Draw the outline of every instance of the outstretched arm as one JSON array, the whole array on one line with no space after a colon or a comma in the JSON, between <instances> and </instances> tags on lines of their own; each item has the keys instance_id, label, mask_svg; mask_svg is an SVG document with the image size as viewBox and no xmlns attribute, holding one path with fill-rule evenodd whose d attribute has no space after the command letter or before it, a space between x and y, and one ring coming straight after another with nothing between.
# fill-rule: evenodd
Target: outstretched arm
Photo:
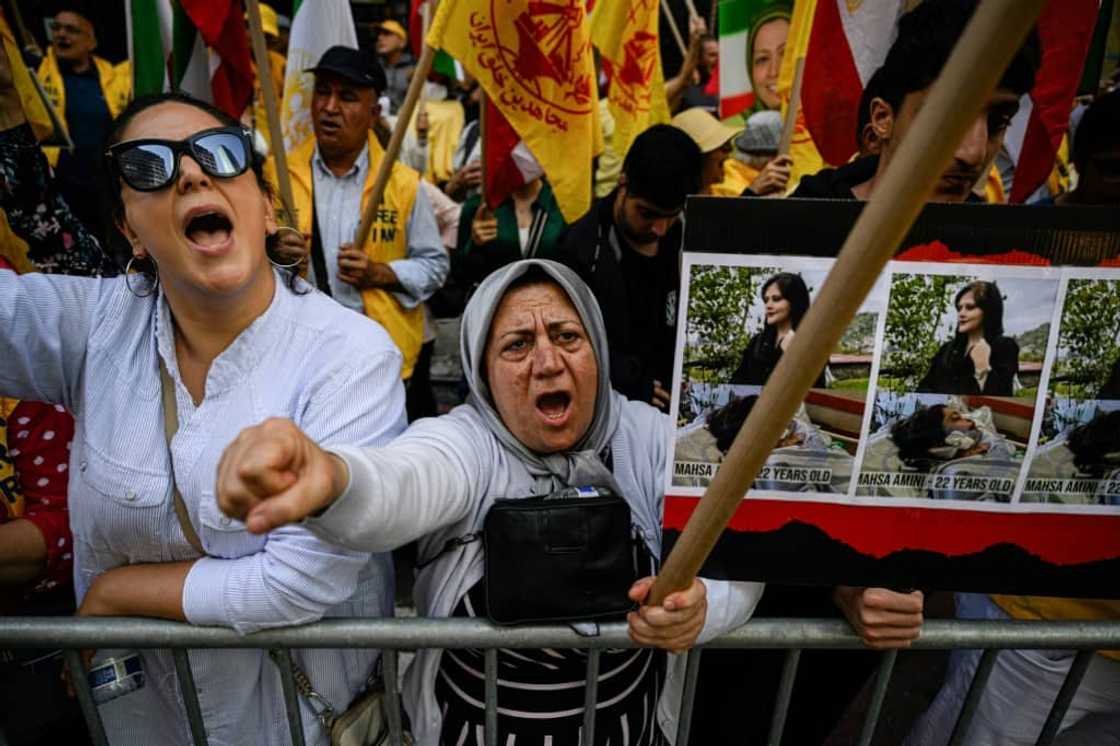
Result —
<instances>
[{"instance_id":1,"label":"outstretched arm","mask_svg":"<svg viewBox=\"0 0 1120 746\"><path fill-rule=\"evenodd\" d=\"M261 533L298 521L320 539L356 551L387 551L462 518L469 511L475 491L485 481L481 471L455 457L455 444L473 436L458 431L445 417L413 428L427 430L422 436L405 438L384 448L333 447L327 452L287 420L273 419L243 431L224 453L219 466L216 492L219 507L229 516L244 520L250 532Z\"/></svg>"}]
</instances>

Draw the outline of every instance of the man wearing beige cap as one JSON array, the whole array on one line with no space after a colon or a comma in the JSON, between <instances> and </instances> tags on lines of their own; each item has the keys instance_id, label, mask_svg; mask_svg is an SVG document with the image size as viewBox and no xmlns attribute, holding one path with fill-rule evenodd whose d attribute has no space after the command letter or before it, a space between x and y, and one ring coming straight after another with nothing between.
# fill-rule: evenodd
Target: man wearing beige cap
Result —
<instances>
[{"instance_id":1,"label":"man wearing beige cap","mask_svg":"<svg viewBox=\"0 0 1120 746\"><path fill-rule=\"evenodd\" d=\"M711 194L713 186L724 180L724 163L732 152L732 141L739 131L723 124L703 108L696 107L680 112L671 121L672 125L688 134L699 147L702 153L701 194Z\"/></svg>"},{"instance_id":2,"label":"man wearing beige cap","mask_svg":"<svg viewBox=\"0 0 1120 746\"><path fill-rule=\"evenodd\" d=\"M395 113L400 109L406 95L410 79L416 64L408 50L408 35L404 27L397 21L390 19L378 23L376 27L376 50L382 64L387 80L387 88L384 93L390 99L391 113Z\"/></svg>"}]
</instances>

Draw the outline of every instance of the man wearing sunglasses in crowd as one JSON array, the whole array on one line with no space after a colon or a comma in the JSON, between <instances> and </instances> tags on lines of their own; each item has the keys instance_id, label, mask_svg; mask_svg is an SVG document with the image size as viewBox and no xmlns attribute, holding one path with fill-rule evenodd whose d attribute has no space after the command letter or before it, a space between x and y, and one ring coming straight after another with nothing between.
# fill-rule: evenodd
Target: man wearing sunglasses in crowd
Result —
<instances>
[{"instance_id":1,"label":"man wearing sunglasses in crowd","mask_svg":"<svg viewBox=\"0 0 1120 746\"><path fill-rule=\"evenodd\" d=\"M101 148L112 121L131 99L131 67L127 61L116 66L93 53L99 43L89 12L83 3L64 3L51 21L51 45L37 72L51 105L65 124L74 149L66 152L57 147L45 147L44 151L55 172L58 189L80 221L96 234L103 235L107 226L103 225L98 200L88 198L98 187L98 166Z\"/></svg>"},{"instance_id":2,"label":"man wearing sunglasses in crowd","mask_svg":"<svg viewBox=\"0 0 1120 746\"><path fill-rule=\"evenodd\" d=\"M378 116L378 99L387 86L384 72L371 51L336 46L327 50L312 70L315 80L311 108L314 136L288 156L298 229L310 243L310 281L343 305L380 322L403 353L402 380L409 381L423 341L423 302L443 284L449 270L449 258L442 244L432 207L419 187L419 174L401 163L395 163L368 240L362 247L353 246L354 234L371 195L374 179L384 154L371 128Z\"/></svg>"}]
</instances>

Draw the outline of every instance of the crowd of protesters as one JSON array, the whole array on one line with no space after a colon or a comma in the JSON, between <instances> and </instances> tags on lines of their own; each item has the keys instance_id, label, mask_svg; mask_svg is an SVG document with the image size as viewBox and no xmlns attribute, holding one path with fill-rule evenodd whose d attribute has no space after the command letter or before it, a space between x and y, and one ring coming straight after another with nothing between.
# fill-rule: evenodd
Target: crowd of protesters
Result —
<instances>
[{"instance_id":1,"label":"crowd of protesters","mask_svg":"<svg viewBox=\"0 0 1120 746\"><path fill-rule=\"evenodd\" d=\"M393 615L393 550L418 541L417 612L429 616L479 617L486 601L480 546L458 538L476 533L493 501L592 483L612 488L628 501L648 556L659 557L685 203L689 195L869 200L975 8L975 0L926 0L900 19L896 38L859 104L852 161L791 182L791 157L779 152L782 124L775 88L790 15L780 11L756 20L748 55L755 105L721 122L710 82L719 64L719 44L694 17L683 64L664 91L675 116L640 133L624 154L610 150L611 122L603 116L607 147L586 175L598 198L583 217L566 223L546 175L532 177L496 206L484 196L479 84L434 73L388 180L375 229L362 247L352 242L415 68L404 24L385 19L362 49L332 46L313 67L312 138L286 155L297 222L283 226L260 86L283 90L287 20L262 5L271 63L241 121L183 94L131 97L129 68L97 57L97 13L67 4L52 17L50 48L35 69L73 147L42 146L17 89L18 66L0 49L0 398L0 494L0 613L152 617L250 631L335 617ZM629 632L644 652L610 651L602 657L598 743L661 744L674 739L681 652L755 617L846 618L868 650L803 653L783 744L824 744L878 662L873 651L906 647L922 633L924 593L850 586L796 587L704 579L650 607L648 578L630 588ZM280 672L262 650L191 652L203 718L213 743L287 743ZM501 743L578 743L585 661L565 651L503 652ZM763 743L784 661L781 651L723 651L703 657L691 743ZM933 190L938 202L999 202L1007 191L1004 134L1039 71L1041 41L1033 34L1016 55ZM1120 207L1120 92L1115 74L1093 96L1070 102L1070 159L1033 199L1039 210L1086 204ZM420 654L407 674L403 699L419 744L475 744L484 722L477 650ZM1034 743L1073 655L1001 652L967 743ZM168 651L142 651L148 686L101 707L111 743L189 743L185 714ZM1056 744L1120 744L1120 657L1110 651L1093 657ZM1120 602L959 594L961 619L1120 619ZM319 696L340 713L363 691L379 657L376 650L316 650L294 655ZM977 662L976 655L954 652L943 688L908 736L914 746L947 744ZM430 372L438 318L461 324L462 405L441 413ZM309 701L301 701L306 742L328 743L328 734ZM766 363L772 369L785 347L771 340ZM24 661L0 658L0 670L27 668ZM774 282L777 303L793 292Z\"/></svg>"}]
</instances>

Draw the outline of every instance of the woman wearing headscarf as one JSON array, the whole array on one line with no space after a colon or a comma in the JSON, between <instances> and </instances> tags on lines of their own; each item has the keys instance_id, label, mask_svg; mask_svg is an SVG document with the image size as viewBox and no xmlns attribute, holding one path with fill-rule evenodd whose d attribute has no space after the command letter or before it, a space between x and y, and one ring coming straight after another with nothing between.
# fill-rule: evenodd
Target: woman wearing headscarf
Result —
<instances>
[{"instance_id":1,"label":"woman wearing headscarf","mask_svg":"<svg viewBox=\"0 0 1120 746\"><path fill-rule=\"evenodd\" d=\"M387 448L337 447L325 452L289 423L274 420L246 431L227 449L218 476L219 505L230 514L244 516L253 531L325 511L303 523L321 537L353 549L389 549L420 536L421 569L414 591L420 615L439 617L478 614L485 569L481 541L457 541L478 531L496 499L544 495L564 486L608 486L629 503L634 524L651 555L660 557L663 487L670 432L669 419L648 404L627 400L610 388L606 336L599 309L588 287L569 269L548 260L523 260L498 270L479 286L462 319L461 356L470 391L469 401L443 417L419 421ZM584 659L575 651L500 652L499 742L577 743L583 712ZM654 744L673 733L680 670L670 665L664 687L661 655L648 649L603 652L595 742ZM473 743L483 721L481 663L470 651L421 650L406 677L404 695L418 744ZM745 622L761 594L760 584L697 580L687 590L670 594L662 607L644 606L628 615L631 637L641 644L679 651ZM630 598L639 604L647 595L653 579L646 578L630 588Z\"/></svg>"},{"instance_id":2,"label":"woman wearing headscarf","mask_svg":"<svg viewBox=\"0 0 1120 746\"><path fill-rule=\"evenodd\" d=\"M741 129L750 115L760 111L781 109L781 101L777 88L789 32L792 13L792 0L760 0L752 5L750 14L746 20L747 37L745 63L753 99L745 110L726 119L726 123Z\"/></svg>"}]
</instances>

